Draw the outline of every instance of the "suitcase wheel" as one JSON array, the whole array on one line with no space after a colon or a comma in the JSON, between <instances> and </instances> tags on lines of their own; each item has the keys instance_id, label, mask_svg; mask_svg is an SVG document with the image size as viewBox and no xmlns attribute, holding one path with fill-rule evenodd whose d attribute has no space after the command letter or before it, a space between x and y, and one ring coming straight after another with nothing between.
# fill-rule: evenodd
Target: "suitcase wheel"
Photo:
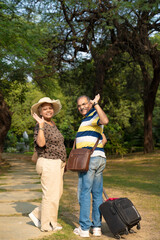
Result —
<instances>
[{"instance_id":1,"label":"suitcase wheel","mask_svg":"<svg viewBox=\"0 0 160 240\"><path fill-rule=\"evenodd\" d=\"M132 234L136 232L132 229L129 229L129 233Z\"/></svg>"},{"instance_id":2,"label":"suitcase wheel","mask_svg":"<svg viewBox=\"0 0 160 240\"><path fill-rule=\"evenodd\" d=\"M140 223L137 224L137 229L140 230L141 226L140 227Z\"/></svg>"},{"instance_id":3,"label":"suitcase wheel","mask_svg":"<svg viewBox=\"0 0 160 240\"><path fill-rule=\"evenodd\" d=\"M113 236L117 239L120 239L122 237L118 234Z\"/></svg>"},{"instance_id":4,"label":"suitcase wheel","mask_svg":"<svg viewBox=\"0 0 160 240\"><path fill-rule=\"evenodd\" d=\"M129 233L128 229L126 229L124 233L124 234L128 235Z\"/></svg>"}]
</instances>

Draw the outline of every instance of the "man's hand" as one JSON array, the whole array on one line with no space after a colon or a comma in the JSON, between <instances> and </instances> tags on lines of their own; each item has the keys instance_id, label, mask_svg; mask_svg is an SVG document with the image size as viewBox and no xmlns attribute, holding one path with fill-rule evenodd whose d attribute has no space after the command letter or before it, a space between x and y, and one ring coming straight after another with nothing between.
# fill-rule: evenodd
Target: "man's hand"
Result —
<instances>
[{"instance_id":1,"label":"man's hand","mask_svg":"<svg viewBox=\"0 0 160 240\"><path fill-rule=\"evenodd\" d=\"M98 102L100 99L100 94L97 94L93 100L90 100L90 101L93 106L94 103L98 103Z\"/></svg>"},{"instance_id":2,"label":"man's hand","mask_svg":"<svg viewBox=\"0 0 160 240\"><path fill-rule=\"evenodd\" d=\"M101 125L107 125L109 121L107 116L98 103L100 99L100 94L97 94L93 100L90 100L90 104L91 103L93 107L95 107L96 110L99 116L99 120L100 118L99 123Z\"/></svg>"}]
</instances>

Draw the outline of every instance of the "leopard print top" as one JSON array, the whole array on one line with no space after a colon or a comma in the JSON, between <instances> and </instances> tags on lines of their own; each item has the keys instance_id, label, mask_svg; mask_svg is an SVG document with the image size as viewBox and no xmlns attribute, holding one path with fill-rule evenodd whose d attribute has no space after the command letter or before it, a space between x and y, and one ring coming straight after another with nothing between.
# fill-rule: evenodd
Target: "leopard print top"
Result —
<instances>
[{"instance_id":1,"label":"leopard print top","mask_svg":"<svg viewBox=\"0 0 160 240\"><path fill-rule=\"evenodd\" d=\"M39 147L36 142L37 137L39 129L39 125L38 124L35 126L34 133L34 144L35 148L38 153L38 157L42 157L50 159L60 159L63 161L67 160L66 159L66 149L64 143L64 138L63 136L55 125L52 126L48 124L45 121L44 128L44 134L46 142L46 145L43 147Z\"/></svg>"}]
</instances>

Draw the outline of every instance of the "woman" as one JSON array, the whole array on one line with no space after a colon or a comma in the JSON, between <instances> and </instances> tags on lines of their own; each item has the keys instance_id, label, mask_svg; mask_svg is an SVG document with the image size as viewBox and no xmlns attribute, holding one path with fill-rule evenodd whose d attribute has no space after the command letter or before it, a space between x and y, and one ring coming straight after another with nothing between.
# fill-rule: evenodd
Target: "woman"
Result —
<instances>
[{"instance_id":1,"label":"woman","mask_svg":"<svg viewBox=\"0 0 160 240\"><path fill-rule=\"evenodd\" d=\"M51 119L61 110L61 104L59 100L52 100L47 97L43 97L45 98L40 99L38 103L34 104L31 108L31 113L33 117L37 122L34 132L34 145L36 150L38 154L38 159L36 165L36 169L37 173L41 175L42 196L42 200L41 205L33 210L29 215L29 216L34 223L36 227L38 227L43 231L55 231L63 229L57 222L58 215L59 201L61 197L63 190L63 176L65 164L66 156L66 150L64 144L64 139L61 133L57 128L55 124Z\"/></svg>"}]
</instances>

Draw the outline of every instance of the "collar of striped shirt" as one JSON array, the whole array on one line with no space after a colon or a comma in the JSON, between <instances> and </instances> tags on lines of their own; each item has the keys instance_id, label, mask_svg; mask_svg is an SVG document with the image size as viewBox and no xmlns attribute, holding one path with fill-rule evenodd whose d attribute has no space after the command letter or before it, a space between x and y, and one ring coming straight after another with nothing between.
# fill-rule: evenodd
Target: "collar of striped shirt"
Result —
<instances>
[{"instance_id":1,"label":"collar of striped shirt","mask_svg":"<svg viewBox=\"0 0 160 240\"><path fill-rule=\"evenodd\" d=\"M95 112L95 108L90 109L89 112L82 118L87 118L85 117L89 116L89 114L91 114L94 110Z\"/></svg>"}]
</instances>

